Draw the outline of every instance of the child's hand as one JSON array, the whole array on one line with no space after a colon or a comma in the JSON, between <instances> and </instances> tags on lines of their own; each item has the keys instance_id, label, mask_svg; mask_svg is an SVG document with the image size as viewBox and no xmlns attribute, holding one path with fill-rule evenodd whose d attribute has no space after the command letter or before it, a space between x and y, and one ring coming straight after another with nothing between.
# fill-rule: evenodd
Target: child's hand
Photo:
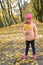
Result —
<instances>
[{"instance_id":1,"label":"child's hand","mask_svg":"<svg viewBox=\"0 0 43 65\"><path fill-rule=\"evenodd\" d=\"M38 39L38 35L36 34L34 38L36 41Z\"/></svg>"},{"instance_id":2,"label":"child's hand","mask_svg":"<svg viewBox=\"0 0 43 65\"><path fill-rule=\"evenodd\" d=\"M37 40L39 38L35 37L34 39Z\"/></svg>"}]
</instances>

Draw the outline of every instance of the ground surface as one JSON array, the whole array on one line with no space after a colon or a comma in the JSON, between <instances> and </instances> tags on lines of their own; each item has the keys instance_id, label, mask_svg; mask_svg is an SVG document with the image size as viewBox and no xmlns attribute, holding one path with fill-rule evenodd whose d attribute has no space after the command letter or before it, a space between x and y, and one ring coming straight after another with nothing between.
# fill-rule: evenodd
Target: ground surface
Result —
<instances>
[{"instance_id":1,"label":"ground surface","mask_svg":"<svg viewBox=\"0 0 43 65\"><path fill-rule=\"evenodd\" d=\"M25 51L25 39L24 39L24 36L21 30L19 30L19 28L17 29L15 28L16 31L13 31L15 29L11 27L10 29L7 28L7 29L3 29L2 32L0 32L0 65L43 65L43 38L38 39L37 41L35 41L35 45L36 45L36 53L38 57L38 60L35 60L32 58L32 50L30 45L29 53L28 54L29 56L28 56L28 59L25 60L19 60L19 58L24 54ZM40 32L40 30L39 30L39 33L42 33L42 32ZM3 31L5 31L4 33ZM42 28L41 29L42 29ZM17 30L18 30L18 31ZM11 32L12 31L12 32Z\"/></svg>"}]
</instances>

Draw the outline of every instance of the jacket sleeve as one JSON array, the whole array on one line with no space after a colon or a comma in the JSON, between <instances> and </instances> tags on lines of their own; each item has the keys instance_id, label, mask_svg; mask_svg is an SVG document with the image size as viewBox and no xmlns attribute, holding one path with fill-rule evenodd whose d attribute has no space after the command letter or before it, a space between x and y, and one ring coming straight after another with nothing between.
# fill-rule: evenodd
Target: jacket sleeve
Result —
<instances>
[{"instance_id":1,"label":"jacket sleeve","mask_svg":"<svg viewBox=\"0 0 43 65\"><path fill-rule=\"evenodd\" d=\"M34 29L34 38L35 40L38 39L38 30L35 24Z\"/></svg>"}]
</instances>

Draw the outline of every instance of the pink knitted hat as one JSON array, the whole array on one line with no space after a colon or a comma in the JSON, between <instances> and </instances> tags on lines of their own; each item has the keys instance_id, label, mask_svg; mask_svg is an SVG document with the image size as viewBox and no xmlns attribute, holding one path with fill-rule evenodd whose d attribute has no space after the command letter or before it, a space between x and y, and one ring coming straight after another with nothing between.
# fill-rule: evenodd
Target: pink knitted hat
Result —
<instances>
[{"instance_id":1,"label":"pink knitted hat","mask_svg":"<svg viewBox=\"0 0 43 65\"><path fill-rule=\"evenodd\" d=\"M31 19L32 18L32 14L26 14L26 19Z\"/></svg>"}]
</instances>

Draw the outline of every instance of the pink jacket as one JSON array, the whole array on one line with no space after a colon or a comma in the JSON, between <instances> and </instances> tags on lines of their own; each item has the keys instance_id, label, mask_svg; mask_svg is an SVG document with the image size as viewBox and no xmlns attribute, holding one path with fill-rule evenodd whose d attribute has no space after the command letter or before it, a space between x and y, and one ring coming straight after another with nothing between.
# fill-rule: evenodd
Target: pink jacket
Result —
<instances>
[{"instance_id":1,"label":"pink jacket","mask_svg":"<svg viewBox=\"0 0 43 65\"><path fill-rule=\"evenodd\" d=\"M25 36L25 40L30 41L37 39L38 39L38 35L37 28L35 23L31 22L29 25L31 26L29 30L25 30L25 27L24 29L25 23L23 26L23 33Z\"/></svg>"}]
</instances>

